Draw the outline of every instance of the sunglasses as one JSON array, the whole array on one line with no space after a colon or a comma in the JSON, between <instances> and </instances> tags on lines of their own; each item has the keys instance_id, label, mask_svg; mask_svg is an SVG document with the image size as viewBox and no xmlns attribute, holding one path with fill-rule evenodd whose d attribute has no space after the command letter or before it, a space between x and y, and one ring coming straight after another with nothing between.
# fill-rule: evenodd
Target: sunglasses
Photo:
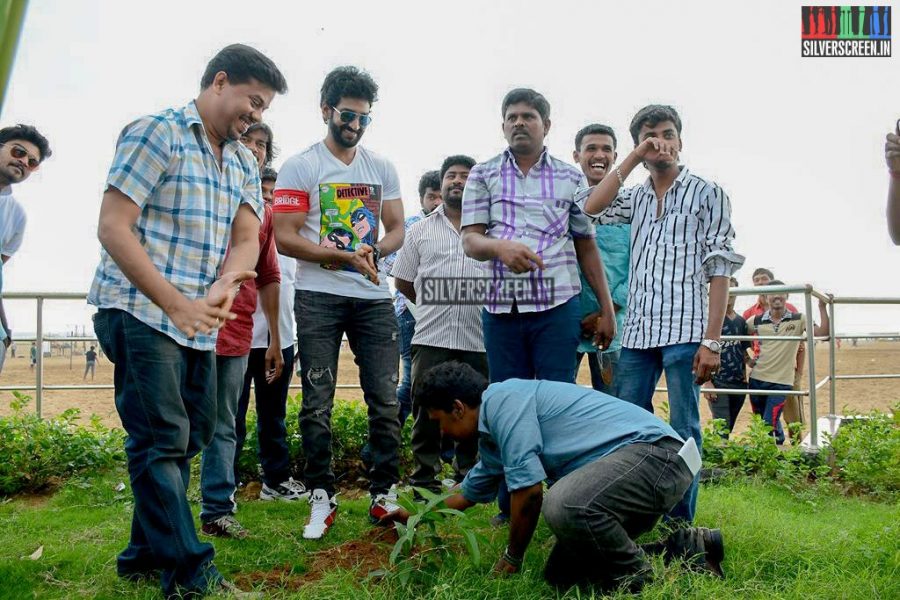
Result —
<instances>
[{"instance_id":1,"label":"sunglasses","mask_svg":"<svg viewBox=\"0 0 900 600\"><path fill-rule=\"evenodd\" d=\"M342 122L346 123L350 123L358 118L361 127L365 128L372 122L372 115L358 113L350 110L340 110L332 106L331 108L336 112L337 112Z\"/></svg>"},{"instance_id":2,"label":"sunglasses","mask_svg":"<svg viewBox=\"0 0 900 600\"><path fill-rule=\"evenodd\" d=\"M26 163L28 170L35 171L40 165L40 160L30 155L26 149L21 146L16 144L12 144L11 147L10 153L12 157L20 160L27 158ZM0 144L1 146L6 144Z\"/></svg>"}]
</instances>

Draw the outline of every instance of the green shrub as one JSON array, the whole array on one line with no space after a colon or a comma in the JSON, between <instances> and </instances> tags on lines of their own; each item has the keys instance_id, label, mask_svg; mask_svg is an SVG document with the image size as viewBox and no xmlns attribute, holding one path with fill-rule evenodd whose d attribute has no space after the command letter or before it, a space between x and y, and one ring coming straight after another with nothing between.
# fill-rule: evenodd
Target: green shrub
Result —
<instances>
[{"instance_id":1,"label":"green shrub","mask_svg":"<svg viewBox=\"0 0 900 600\"><path fill-rule=\"evenodd\" d=\"M865 418L844 422L831 443L834 455L835 477L855 491L886 497L897 496L900 492L900 403L894 409L893 417L874 411Z\"/></svg>"},{"instance_id":2,"label":"green shrub","mask_svg":"<svg viewBox=\"0 0 900 600\"><path fill-rule=\"evenodd\" d=\"M85 472L93 472L110 467L124 460L124 434L121 430L104 428L97 416L92 416L89 426L85 427L75 423L81 411L72 407L53 419L42 419L24 410L32 398L14 391L14 400L10 403L12 415L0 419L0 496L39 490L62 479Z\"/></svg>"},{"instance_id":3,"label":"green shrub","mask_svg":"<svg viewBox=\"0 0 900 600\"><path fill-rule=\"evenodd\" d=\"M749 429L742 434L726 440L722 435L725 431L724 421L717 419L712 420L704 430L703 445L703 459L705 468L718 468L727 470L732 474L747 476L755 476L776 481L791 489L799 483L818 479L827 473L829 469L818 456L807 453L797 446L777 447L771 433L771 428L757 415L752 415Z\"/></svg>"},{"instance_id":4,"label":"green shrub","mask_svg":"<svg viewBox=\"0 0 900 600\"><path fill-rule=\"evenodd\" d=\"M339 480L352 481L365 474L360 457L368 439L368 425L367 406L361 401L335 400L332 415L332 434L333 468ZM301 402L301 393L288 398L286 424L289 453L292 471L295 477L299 477L303 473L304 459L298 419ZM256 428L256 414L252 406L247 415L247 437L243 451L238 460L239 471L243 481L255 480L259 478L258 443ZM401 435L400 458L401 469L410 467L412 463L411 445L410 440L412 419L408 419Z\"/></svg>"}]
</instances>

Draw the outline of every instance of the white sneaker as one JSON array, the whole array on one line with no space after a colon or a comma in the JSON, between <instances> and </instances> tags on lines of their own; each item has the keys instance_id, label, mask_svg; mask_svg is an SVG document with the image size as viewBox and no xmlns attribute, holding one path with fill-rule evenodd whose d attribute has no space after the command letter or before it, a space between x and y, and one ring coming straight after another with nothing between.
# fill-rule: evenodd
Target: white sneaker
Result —
<instances>
[{"instance_id":1,"label":"white sneaker","mask_svg":"<svg viewBox=\"0 0 900 600\"><path fill-rule=\"evenodd\" d=\"M311 510L309 521L304 528L303 535L303 539L321 539L333 523L337 512L337 504L333 495L330 499L325 489L314 489L309 499Z\"/></svg>"},{"instance_id":2,"label":"white sneaker","mask_svg":"<svg viewBox=\"0 0 900 600\"><path fill-rule=\"evenodd\" d=\"M301 482L295 481L292 477L273 488L268 486L264 482L259 494L260 499L266 501L275 500L290 501L294 501L307 498L309 496L309 492Z\"/></svg>"},{"instance_id":3,"label":"white sneaker","mask_svg":"<svg viewBox=\"0 0 900 600\"><path fill-rule=\"evenodd\" d=\"M379 494L375 495L372 499L369 513L370 519L373 523L377 523L386 515L402 508L397 502L397 498L396 485L393 485L387 493Z\"/></svg>"}]
</instances>

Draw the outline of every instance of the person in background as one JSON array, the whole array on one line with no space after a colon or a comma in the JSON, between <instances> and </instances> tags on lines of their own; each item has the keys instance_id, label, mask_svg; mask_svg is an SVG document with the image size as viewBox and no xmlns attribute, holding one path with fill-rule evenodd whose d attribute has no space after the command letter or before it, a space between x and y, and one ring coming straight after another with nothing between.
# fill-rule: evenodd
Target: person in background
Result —
<instances>
[{"instance_id":1,"label":"person in background","mask_svg":"<svg viewBox=\"0 0 900 600\"><path fill-rule=\"evenodd\" d=\"M83 380L86 380L86 378L89 371L94 382L97 357L97 353L95 350L95 346L91 345L89 349L85 354L86 363L85 370L83 377Z\"/></svg>"},{"instance_id":2,"label":"person in background","mask_svg":"<svg viewBox=\"0 0 900 600\"><path fill-rule=\"evenodd\" d=\"M704 388L736 389L741 390L746 389L746 364L750 359L747 353L751 345L749 341L726 340L722 342L722 350L720 356L720 367L713 375L712 380L703 384ZM734 428L735 423L746 398L746 393L737 392L733 393L704 393L713 419L722 419L725 423L725 431L723 437L727 438ZM734 311L736 296L730 293L722 329L721 336L748 336L746 320ZM729 279L731 287L738 287L737 279L733 277Z\"/></svg>"},{"instance_id":3,"label":"person in background","mask_svg":"<svg viewBox=\"0 0 900 600\"><path fill-rule=\"evenodd\" d=\"M583 318L581 322L582 336L577 355L577 363L579 367L584 356L588 357L592 386L595 390L615 395L615 375L621 349L621 339L628 293L631 224L625 223L599 224L595 226L596 236L595 240L600 253L616 316L616 336L606 349L600 350L594 345L595 329L600 314L598 301L582 273L580 299ZM609 126L591 123L576 133L573 159L581 168L589 185L596 185L609 173L617 159L616 147L617 141L614 131Z\"/></svg>"}]
</instances>

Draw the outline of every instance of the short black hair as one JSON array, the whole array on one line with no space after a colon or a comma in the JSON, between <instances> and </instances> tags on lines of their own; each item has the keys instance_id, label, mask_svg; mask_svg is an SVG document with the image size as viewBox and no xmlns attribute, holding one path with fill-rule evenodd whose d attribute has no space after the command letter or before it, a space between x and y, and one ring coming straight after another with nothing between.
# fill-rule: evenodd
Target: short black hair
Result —
<instances>
[{"instance_id":1,"label":"short black hair","mask_svg":"<svg viewBox=\"0 0 900 600\"><path fill-rule=\"evenodd\" d=\"M667 121L671 121L675 126L676 130L680 137L682 130L682 122L675 108L667 105L648 105L638 111L632 120L629 129L635 145L639 144L639 135L640 131L645 124L651 127L655 127L659 123Z\"/></svg>"},{"instance_id":2,"label":"short black hair","mask_svg":"<svg viewBox=\"0 0 900 600\"><path fill-rule=\"evenodd\" d=\"M761 267L754 270L752 277L756 277L763 274L768 276L770 280L775 278L775 277L771 270Z\"/></svg>"},{"instance_id":3,"label":"short black hair","mask_svg":"<svg viewBox=\"0 0 900 600\"><path fill-rule=\"evenodd\" d=\"M446 158L443 162L440 171L440 181L442 181L446 173L450 167L460 165L464 166L470 170L471 170L477 162L472 158L465 155L454 155Z\"/></svg>"},{"instance_id":4,"label":"short black hair","mask_svg":"<svg viewBox=\"0 0 900 600\"><path fill-rule=\"evenodd\" d=\"M450 361L434 367L427 371L417 383L414 390L416 403L424 409L436 409L451 413L454 400L459 400L471 408L479 407L482 401L481 397L488 385L487 379L468 364L455 361Z\"/></svg>"},{"instance_id":5,"label":"short black hair","mask_svg":"<svg viewBox=\"0 0 900 600\"><path fill-rule=\"evenodd\" d=\"M266 147L266 155L264 163L265 166L269 166L278 153L278 149L274 142L273 132L267 124L261 122L252 124L245 132L244 135L247 135L256 131L261 131L266 134L267 138Z\"/></svg>"},{"instance_id":6,"label":"short black hair","mask_svg":"<svg viewBox=\"0 0 900 600\"><path fill-rule=\"evenodd\" d=\"M766 284L770 286L779 285L785 285L785 283L780 280L773 280Z\"/></svg>"},{"instance_id":7,"label":"short black hair","mask_svg":"<svg viewBox=\"0 0 900 600\"><path fill-rule=\"evenodd\" d=\"M550 104L543 95L532 89L526 88L516 88L507 93L503 100L501 108L501 115L505 120L507 108L511 105L519 103L524 103L538 111L543 121L548 120L550 115Z\"/></svg>"},{"instance_id":8,"label":"short black hair","mask_svg":"<svg viewBox=\"0 0 900 600\"><path fill-rule=\"evenodd\" d=\"M439 192L441 188L440 182L441 182L439 171L433 170L425 173L421 176L418 185L418 189L420 202L424 198L427 187Z\"/></svg>"},{"instance_id":9,"label":"short black hair","mask_svg":"<svg viewBox=\"0 0 900 600\"><path fill-rule=\"evenodd\" d=\"M0 129L0 144L4 144L12 140L20 140L27 141L35 145L38 149L40 153L40 160L42 161L48 158L52 155L48 140L34 126L23 124L16 125Z\"/></svg>"},{"instance_id":10,"label":"short black hair","mask_svg":"<svg viewBox=\"0 0 900 600\"><path fill-rule=\"evenodd\" d=\"M249 46L242 44L231 44L218 52L208 63L201 80L201 89L207 89L213 82L218 72L225 72L230 83L235 85L247 83L252 79L272 89L279 94L284 94L287 90L286 80L273 61L259 51Z\"/></svg>"},{"instance_id":11,"label":"short black hair","mask_svg":"<svg viewBox=\"0 0 900 600\"><path fill-rule=\"evenodd\" d=\"M277 181L278 174L277 171L269 167L264 167L262 171L260 176L261 182L268 181Z\"/></svg>"},{"instance_id":12,"label":"short black hair","mask_svg":"<svg viewBox=\"0 0 900 600\"><path fill-rule=\"evenodd\" d=\"M575 137L575 150L580 151L582 141L585 136L590 135L607 135L611 137L613 141L613 145L614 151L617 146L617 138L612 128L606 125L600 124L590 124L578 131Z\"/></svg>"},{"instance_id":13,"label":"short black hair","mask_svg":"<svg viewBox=\"0 0 900 600\"><path fill-rule=\"evenodd\" d=\"M351 98L364 100L374 105L378 98L378 86L369 73L354 66L343 66L333 69L326 77L321 88L321 104L330 107L336 107L342 98Z\"/></svg>"}]
</instances>

